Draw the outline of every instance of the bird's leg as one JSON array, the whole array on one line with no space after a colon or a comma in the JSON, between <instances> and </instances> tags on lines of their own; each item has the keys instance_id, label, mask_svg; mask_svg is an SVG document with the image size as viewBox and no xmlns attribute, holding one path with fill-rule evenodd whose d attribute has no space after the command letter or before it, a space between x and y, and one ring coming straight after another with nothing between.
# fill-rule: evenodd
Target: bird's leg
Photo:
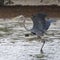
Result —
<instances>
[{"instance_id":1,"label":"bird's leg","mask_svg":"<svg viewBox=\"0 0 60 60\"><path fill-rule=\"evenodd\" d=\"M43 42L43 44L41 48L40 52L43 53L43 49L45 42L45 40L41 41Z\"/></svg>"}]
</instances>

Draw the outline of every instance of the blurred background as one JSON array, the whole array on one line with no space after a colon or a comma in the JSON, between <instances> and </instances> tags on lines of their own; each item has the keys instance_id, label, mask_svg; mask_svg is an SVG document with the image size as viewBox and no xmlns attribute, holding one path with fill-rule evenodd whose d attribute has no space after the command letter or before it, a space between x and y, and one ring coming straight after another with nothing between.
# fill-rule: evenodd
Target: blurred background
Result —
<instances>
[{"instance_id":1,"label":"blurred background","mask_svg":"<svg viewBox=\"0 0 60 60\"><path fill-rule=\"evenodd\" d=\"M1 3L0 5L9 5L9 4L12 5L10 4L14 5L39 5L44 4L42 5L47 4L45 5L53 4L60 5L60 0L0 0L0 4ZM7 4L7 2L8 2L8 3ZM14 4L13 3L14 1Z\"/></svg>"}]
</instances>

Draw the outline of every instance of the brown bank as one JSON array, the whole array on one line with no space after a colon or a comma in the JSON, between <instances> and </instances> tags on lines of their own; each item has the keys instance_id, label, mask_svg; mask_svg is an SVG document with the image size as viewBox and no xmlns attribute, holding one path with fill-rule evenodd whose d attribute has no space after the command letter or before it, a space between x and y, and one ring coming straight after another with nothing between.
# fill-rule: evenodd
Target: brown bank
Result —
<instances>
[{"instance_id":1,"label":"brown bank","mask_svg":"<svg viewBox=\"0 0 60 60\"><path fill-rule=\"evenodd\" d=\"M54 5L48 5L50 6L47 5L43 6L45 5L35 6L26 6L17 5L13 6L0 6L0 18L12 18L20 15L29 16L30 18L30 16L40 12L44 12L48 14L49 17L55 17L59 18L60 16L60 6Z\"/></svg>"}]
</instances>

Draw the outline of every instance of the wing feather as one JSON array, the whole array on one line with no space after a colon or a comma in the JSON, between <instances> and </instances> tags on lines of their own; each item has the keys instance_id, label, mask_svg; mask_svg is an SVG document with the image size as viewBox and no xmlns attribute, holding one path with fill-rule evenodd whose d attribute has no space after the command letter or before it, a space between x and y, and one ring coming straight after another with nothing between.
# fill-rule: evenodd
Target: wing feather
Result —
<instances>
[{"instance_id":1,"label":"wing feather","mask_svg":"<svg viewBox=\"0 0 60 60\"><path fill-rule=\"evenodd\" d=\"M42 34L40 33L43 32L44 29L46 24L46 20L45 19L46 15L41 13L37 14L33 16L32 15L33 27L31 30L31 32L38 34Z\"/></svg>"}]
</instances>

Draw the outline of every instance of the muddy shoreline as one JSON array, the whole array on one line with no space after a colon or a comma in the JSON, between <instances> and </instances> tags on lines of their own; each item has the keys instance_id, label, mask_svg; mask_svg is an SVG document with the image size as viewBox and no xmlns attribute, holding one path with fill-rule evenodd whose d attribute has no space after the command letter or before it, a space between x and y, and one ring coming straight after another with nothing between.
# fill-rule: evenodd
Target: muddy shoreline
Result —
<instances>
[{"instance_id":1,"label":"muddy shoreline","mask_svg":"<svg viewBox=\"0 0 60 60\"><path fill-rule=\"evenodd\" d=\"M35 6L24 6L18 5L16 6L0 6L0 18L12 18L20 15L29 16L29 17L37 13L42 12L47 13L49 17L54 17L59 18L60 16L60 6L54 5L48 5L50 6L47 5L43 6L45 5Z\"/></svg>"}]
</instances>

